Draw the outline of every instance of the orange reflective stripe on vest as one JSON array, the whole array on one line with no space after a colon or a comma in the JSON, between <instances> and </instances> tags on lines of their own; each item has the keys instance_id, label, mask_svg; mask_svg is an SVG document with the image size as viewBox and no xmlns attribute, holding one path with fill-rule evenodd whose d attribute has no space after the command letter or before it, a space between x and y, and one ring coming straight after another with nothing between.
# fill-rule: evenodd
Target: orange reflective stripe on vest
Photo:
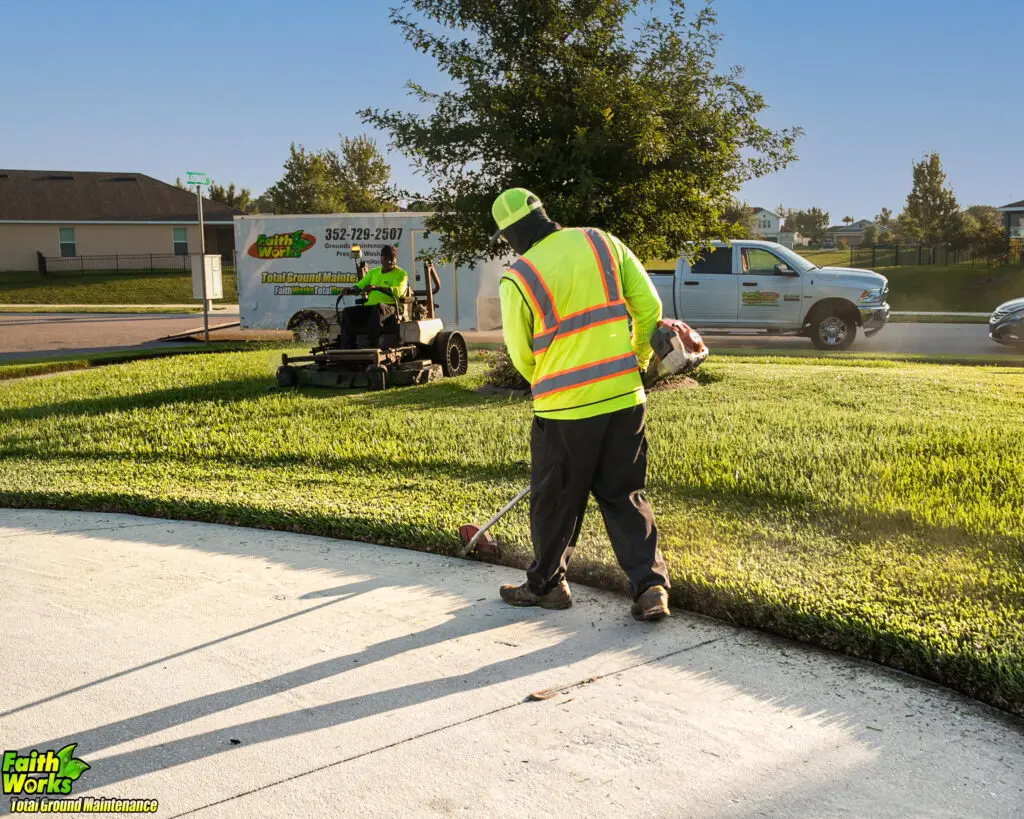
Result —
<instances>
[{"instance_id":1,"label":"orange reflective stripe on vest","mask_svg":"<svg viewBox=\"0 0 1024 819\"><path fill-rule=\"evenodd\" d=\"M590 228L583 228L582 230L593 250L599 268L603 277L603 284L607 303L613 303L621 300L618 284L617 269L613 257L604 237L600 232Z\"/></svg>"},{"instance_id":2,"label":"orange reflective stripe on vest","mask_svg":"<svg viewBox=\"0 0 1024 819\"><path fill-rule=\"evenodd\" d=\"M570 335L592 327L612 321L625 319L629 316L624 302L618 302L589 309L567 316L561 320L555 328L535 335L533 339L533 350L535 355L539 354L546 350L555 339Z\"/></svg>"},{"instance_id":3,"label":"orange reflective stripe on vest","mask_svg":"<svg viewBox=\"0 0 1024 819\"><path fill-rule=\"evenodd\" d=\"M532 392L535 399L573 388L636 371L638 366L635 354L631 352L626 354L555 373L541 379L532 385Z\"/></svg>"},{"instance_id":4,"label":"orange reflective stripe on vest","mask_svg":"<svg viewBox=\"0 0 1024 819\"><path fill-rule=\"evenodd\" d=\"M520 258L510 266L509 272L514 274L523 285L545 330L554 330L559 321L552 296L536 268L524 258Z\"/></svg>"}]
</instances>

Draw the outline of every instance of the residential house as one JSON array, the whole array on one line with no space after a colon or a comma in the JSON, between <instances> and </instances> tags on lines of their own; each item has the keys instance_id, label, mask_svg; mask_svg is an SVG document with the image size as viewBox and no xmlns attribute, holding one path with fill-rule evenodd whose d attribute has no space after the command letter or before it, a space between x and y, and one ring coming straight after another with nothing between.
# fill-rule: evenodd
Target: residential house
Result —
<instances>
[{"instance_id":1,"label":"residential house","mask_svg":"<svg viewBox=\"0 0 1024 819\"><path fill-rule=\"evenodd\" d=\"M998 209L1003 215L1003 223L1009 238L1024 238L1024 200L1006 205Z\"/></svg>"},{"instance_id":2,"label":"residential house","mask_svg":"<svg viewBox=\"0 0 1024 819\"><path fill-rule=\"evenodd\" d=\"M844 240L849 247L856 247L862 244L864 240L864 230L870 225L875 224L870 220L859 220L849 224L839 225L828 228L823 235L822 244L826 247L836 247L840 239Z\"/></svg>"},{"instance_id":3,"label":"residential house","mask_svg":"<svg viewBox=\"0 0 1024 819\"><path fill-rule=\"evenodd\" d=\"M764 208L754 207L751 222L751 228L765 239L769 241L776 241L781 227L781 219L779 215Z\"/></svg>"},{"instance_id":4,"label":"residential house","mask_svg":"<svg viewBox=\"0 0 1024 819\"><path fill-rule=\"evenodd\" d=\"M38 269L41 257L81 257L84 270L89 256L189 255L201 252L196 194L139 173L9 170L0 170L0 270L26 271ZM204 198L203 203L206 251L223 255L226 262L233 259L234 243L233 217L241 211Z\"/></svg>"}]
</instances>

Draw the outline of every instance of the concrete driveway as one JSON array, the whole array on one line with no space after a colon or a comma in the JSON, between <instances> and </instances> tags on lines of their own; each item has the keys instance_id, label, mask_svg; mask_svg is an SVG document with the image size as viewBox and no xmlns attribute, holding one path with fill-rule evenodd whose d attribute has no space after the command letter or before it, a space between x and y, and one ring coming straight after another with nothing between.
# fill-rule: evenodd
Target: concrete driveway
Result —
<instances>
[{"instance_id":1,"label":"concrete driveway","mask_svg":"<svg viewBox=\"0 0 1024 819\"><path fill-rule=\"evenodd\" d=\"M113 515L0 510L0 634L0 736L5 749L52 751L76 742L75 756L91 766L75 784L73 795L159 799L159 816L649 816L1020 816L1024 811L1024 722L929 684L867 664L682 613L660 624L633 623L624 598L577 586L574 608L565 612L511 609L496 599L498 583L520 580L518 571L421 553L298 535Z\"/></svg>"}]
</instances>

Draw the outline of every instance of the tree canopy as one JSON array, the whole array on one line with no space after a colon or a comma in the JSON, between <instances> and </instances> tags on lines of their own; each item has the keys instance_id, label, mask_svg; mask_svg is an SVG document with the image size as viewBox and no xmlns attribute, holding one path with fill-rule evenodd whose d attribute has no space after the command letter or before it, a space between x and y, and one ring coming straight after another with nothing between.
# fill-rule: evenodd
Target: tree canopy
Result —
<instances>
[{"instance_id":1,"label":"tree canopy","mask_svg":"<svg viewBox=\"0 0 1024 819\"><path fill-rule=\"evenodd\" d=\"M291 144L282 177L258 199L259 210L275 213L310 213L373 212L396 210L395 198L390 188L390 166L379 152L374 141L364 135L353 138L341 138L340 151L328 149L315 151Z\"/></svg>"},{"instance_id":2,"label":"tree canopy","mask_svg":"<svg viewBox=\"0 0 1024 819\"><path fill-rule=\"evenodd\" d=\"M551 217L564 224L607 227L645 258L674 258L685 246L723 235L726 211L743 182L782 168L795 158L793 147L801 129L770 130L757 120L766 105L762 96L741 83L741 69L718 70L714 62L721 37L711 1L690 16L681 0L655 4L646 0L536 0L518 4L519 13L509 15L497 0L405 0L390 16L414 49L432 57L451 82L449 91L431 91L413 80L407 86L427 114L367 108L359 113L365 122L389 133L392 145L405 153L432 188L430 199L436 210L429 226L439 231L446 254L459 261L484 255L493 228L489 208L501 190L522 185L541 197ZM627 32L639 20L636 37Z\"/></svg>"}]
</instances>

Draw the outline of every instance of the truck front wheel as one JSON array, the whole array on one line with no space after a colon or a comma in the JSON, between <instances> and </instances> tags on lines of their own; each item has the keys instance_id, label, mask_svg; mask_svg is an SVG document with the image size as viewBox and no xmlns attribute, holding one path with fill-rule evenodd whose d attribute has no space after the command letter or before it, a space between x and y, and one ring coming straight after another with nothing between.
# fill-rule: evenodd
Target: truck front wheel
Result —
<instances>
[{"instance_id":1,"label":"truck front wheel","mask_svg":"<svg viewBox=\"0 0 1024 819\"><path fill-rule=\"evenodd\" d=\"M832 306L816 311L810 323L809 333L813 346L820 350L842 351L848 349L853 343L857 335L857 323L850 311L839 306Z\"/></svg>"}]
</instances>

